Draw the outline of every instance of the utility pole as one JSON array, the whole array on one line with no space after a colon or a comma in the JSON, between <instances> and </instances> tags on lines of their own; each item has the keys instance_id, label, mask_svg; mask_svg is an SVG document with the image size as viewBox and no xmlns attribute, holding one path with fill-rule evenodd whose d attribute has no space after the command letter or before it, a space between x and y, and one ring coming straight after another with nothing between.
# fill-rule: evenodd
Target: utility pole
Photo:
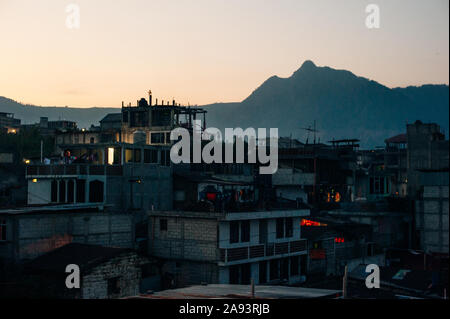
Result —
<instances>
[{"instance_id":1,"label":"utility pole","mask_svg":"<svg viewBox=\"0 0 450 319\"><path fill-rule=\"evenodd\" d=\"M314 120L314 130L313 128L314 136L314 146L316 143L316 131L317 133L316 128L316 120Z\"/></svg>"}]
</instances>

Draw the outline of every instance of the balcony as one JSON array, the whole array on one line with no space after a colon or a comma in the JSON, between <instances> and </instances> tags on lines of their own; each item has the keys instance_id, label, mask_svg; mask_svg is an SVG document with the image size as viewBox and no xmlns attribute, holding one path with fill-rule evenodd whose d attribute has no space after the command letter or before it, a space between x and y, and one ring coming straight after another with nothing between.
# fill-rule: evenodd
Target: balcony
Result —
<instances>
[{"instance_id":1,"label":"balcony","mask_svg":"<svg viewBox=\"0 0 450 319\"><path fill-rule=\"evenodd\" d=\"M123 176L123 166L119 165L97 165L75 164L71 164L69 165L31 165L27 166L26 171L26 177L47 176L66 176L89 175L96 175L119 176Z\"/></svg>"},{"instance_id":2,"label":"balcony","mask_svg":"<svg viewBox=\"0 0 450 319\"><path fill-rule=\"evenodd\" d=\"M300 239L302 240L278 243L271 243L235 248L223 248L219 249L220 253L220 260L222 263L249 262L261 260L266 258L282 257L285 255L298 253L307 251L307 239Z\"/></svg>"}]
</instances>

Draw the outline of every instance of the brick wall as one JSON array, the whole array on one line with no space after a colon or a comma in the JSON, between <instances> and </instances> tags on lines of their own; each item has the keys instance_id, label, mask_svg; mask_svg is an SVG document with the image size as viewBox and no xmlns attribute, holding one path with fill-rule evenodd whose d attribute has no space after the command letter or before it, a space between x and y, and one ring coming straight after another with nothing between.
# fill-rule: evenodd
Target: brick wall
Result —
<instances>
[{"instance_id":1,"label":"brick wall","mask_svg":"<svg viewBox=\"0 0 450 319\"><path fill-rule=\"evenodd\" d=\"M218 261L217 251L217 220L213 219L198 219L178 217L157 217L152 217L149 226L149 233L151 237L149 245L149 253L154 256L164 258L183 259L205 261ZM160 224L161 219L167 220L167 230L161 230Z\"/></svg>"},{"instance_id":2,"label":"brick wall","mask_svg":"<svg viewBox=\"0 0 450 319\"><path fill-rule=\"evenodd\" d=\"M82 276L81 287L83 299L94 299L119 298L129 296L136 296L139 292L139 286L141 278L141 271L139 266L141 262L140 257L133 253L129 253L115 258L94 268L86 275ZM118 284L120 288L120 292L115 294L108 294L108 279L114 278L118 278Z\"/></svg>"}]
</instances>

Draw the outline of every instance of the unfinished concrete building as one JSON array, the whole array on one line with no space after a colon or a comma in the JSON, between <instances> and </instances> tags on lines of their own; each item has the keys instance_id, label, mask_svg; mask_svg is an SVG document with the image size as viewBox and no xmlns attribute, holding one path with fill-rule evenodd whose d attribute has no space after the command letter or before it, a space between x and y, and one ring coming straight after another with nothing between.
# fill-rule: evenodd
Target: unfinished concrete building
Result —
<instances>
[{"instance_id":1,"label":"unfinished concrete building","mask_svg":"<svg viewBox=\"0 0 450 319\"><path fill-rule=\"evenodd\" d=\"M290 201L277 198L267 185L257 179L253 174L252 164L229 164L236 165L235 169L230 169L229 174L208 165L201 169L202 165L198 164L195 171L179 172L175 175L174 211L155 211L149 212L148 242L149 254L159 258L163 264L164 288L204 283L249 284L252 278L256 284L285 282L296 283L303 281L306 273L307 247L306 241L300 237L300 219L309 215L309 207L299 201ZM240 170L244 175L232 174Z\"/></svg>"},{"instance_id":2,"label":"unfinished concrete building","mask_svg":"<svg viewBox=\"0 0 450 319\"><path fill-rule=\"evenodd\" d=\"M421 186L415 207L416 244L416 246L428 253L440 253L449 254L449 175L448 171L421 170L419 176L419 182Z\"/></svg>"},{"instance_id":3,"label":"unfinished concrete building","mask_svg":"<svg viewBox=\"0 0 450 319\"><path fill-rule=\"evenodd\" d=\"M445 135L436 123L422 123L421 121L417 121L413 124L407 124L407 144L408 142L407 159L408 189L409 196L415 198L419 195L420 189L420 170L444 170L449 168L449 140L445 140Z\"/></svg>"}]
</instances>

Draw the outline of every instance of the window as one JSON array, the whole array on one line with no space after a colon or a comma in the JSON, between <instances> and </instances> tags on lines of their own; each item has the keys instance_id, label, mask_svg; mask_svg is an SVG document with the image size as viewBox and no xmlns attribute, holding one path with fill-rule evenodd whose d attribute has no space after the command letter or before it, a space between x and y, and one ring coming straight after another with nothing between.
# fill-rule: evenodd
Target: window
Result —
<instances>
[{"instance_id":1,"label":"window","mask_svg":"<svg viewBox=\"0 0 450 319\"><path fill-rule=\"evenodd\" d=\"M232 284L239 284L239 267L238 265L234 265L229 267L229 283Z\"/></svg>"},{"instance_id":2,"label":"window","mask_svg":"<svg viewBox=\"0 0 450 319\"><path fill-rule=\"evenodd\" d=\"M170 150L162 150L161 153L161 160L160 164L164 166L170 166Z\"/></svg>"},{"instance_id":3,"label":"window","mask_svg":"<svg viewBox=\"0 0 450 319\"><path fill-rule=\"evenodd\" d=\"M249 242L250 240L250 224L249 220L246 220L241 222L241 242Z\"/></svg>"},{"instance_id":4,"label":"window","mask_svg":"<svg viewBox=\"0 0 450 319\"><path fill-rule=\"evenodd\" d=\"M260 261L259 264L259 283L262 284L267 282L267 261Z\"/></svg>"},{"instance_id":5,"label":"window","mask_svg":"<svg viewBox=\"0 0 450 319\"><path fill-rule=\"evenodd\" d=\"M389 192L388 180L384 177L376 176L374 177L370 177L369 182L369 190L370 194L384 194Z\"/></svg>"},{"instance_id":6,"label":"window","mask_svg":"<svg viewBox=\"0 0 450 319\"><path fill-rule=\"evenodd\" d=\"M145 149L144 152L144 163L158 163L158 152L157 150L149 149Z\"/></svg>"},{"instance_id":7,"label":"window","mask_svg":"<svg viewBox=\"0 0 450 319\"><path fill-rule=\"evenodd\" d=\"M164 133L151 133L151 144L164 144Z\"/></svg>"},{"instance_id":8,"label":"window","mask_svg":"<svg viewBox=\"0 0 450 319\"><path fill-rule=\"evenodd\" d=\"M293 219L291 218L286 218L285 221L286 237L288 237L288 238L293 236Z\"/></svg>"},{"instance_id":9,"label":"window","mask_svg":"<svg viewBox=\"0 0 450 319\"><path fill-rule=\"evenodd\" d=\"M165 154L165 164L163 165L167 166L170 166L171 162L170 155L170 150L167 150L163 151Z\"/></svg>"},{"instance_id":10,"label":"window","mask_svg":"<svg viewBox=\"0 0 450 319\"><path fill-rule=\"evenodd\" d=\"M141 161L141 149L134 149L133 160L136 163L140 163Z\"/></svg>"},{"instance_id":11,"label":"window","mask_svg":"<svg viewBox=\"0 0 450 319\"><path fill-rule=\"evenodd\" d=\"M277 239L284 238L289 238L293 236L293 219L291 218L279 218L277 219L276 220L276 237Z\"/></svg>"},{"instance_id":12,"label":"window","mask_svg":"<svg viewBox=\"0 0 450 319\"><path fill-rule=\"evenodd\" d=\"M0 220L0 241L6 241L6 220Z\"/></svg>"},{"instance_id":13,"label":"window","mask_svg":"<svg viewBox=\"0 0 450 319\"><path fill-rule=\"evenodd\" d=\"M85 189L86 181L84 180L79 179L77 180L76 181L76 202L79 203L84 203L85 201Z\"/></svg>"},{"instance_id":14,"label":"window","mask_svg":"<svg viewBox=\"0 0 450 319\"><path fill-rule=\"evenodd\" d=\"M241 284L247 285L250 284L251 276L251 270L250 263L246 263L248 264L242 264L240 268L241 268Z\"/></svg>"},{"instance_id":15,"label":"window","mask_svg":"<svg viewBox=\"0 0 450 319\"><path fill-rule=\"evenodd\" d=\"M230 243L249 242L250 240L250 222L249 220L246 220L242 221L231 221L230 224Z\"/></svg>"},{"instance_id":16,"label":"window","mask_svg":"<svg viewBox=\"0 0 450 319\"><path fill-rule=\"evenodd\" d=\"M270 280L274 280L279 279L279 260L273 259L274 260L270 260Z\"/></svg>"},{"instance_id":17,"label":"window","mask_svg":"<svg viewBox=\"0 0 450 319\"><path fill-rule=\"evenodd\" d=\"M160 164L166 166L166 155L167 155L165 151L163 149L161 152L161 160Z\"/></svg>"},{"instance_id":18,"label":"window","mask_svg":"<svg viewBox=\"0 0 450 319\"><path fill-rule=\"evenodd\" d=\"M159 109L157 110L152 110L152 118L151 116L152 122L152 126L167 126L171 125L171 119L172 121L171 114L171 110L169 109Z\"/></svg>"},{"instance_id":19,"label":"window","mask_svg":"<svg viewBox=\"0 0 450 319\"><path fill-rule=\"evenodd\" d=\"M69 203L73 203L74 201L74 182L73 180L69 180L67 186L67 202Z\"/></svg>"},{"instance_id":20,"label":"window","mask_svg":"<svg viewBox=\"0 0 450 319\"><path fill-rule=\"evenodd\" d=\"M58 182L55 180L54 179L51 183L51 202L55 203L56 202L58 201L57 192L58 186Z\"/></svg>"},{"instance_id":21,"label":"window","mask_svg":"<svg viewBox=\"0 0 450 319\"><path fill-rule=\"evenodd\" d=\"M108 279L107 285L108 287L108 295L113 295L118 294L120 293L119 278L120 277L116 277Z\"/></svg>"},{"instance_id":22,"label":"window","mask_svg":"<svg viewBox=\"0 0 450 319\"><path fill-rule=\"evenodd\" d=\"M133 162L133 150L131 149L126 149L125 152L125 161L126 163Z\"/></svg>"},{"instance_id":23,"label":"window","mask_svg":"<svg viewBox=\"0 0 450 319\"><path fill-rule=\"evenodd\" d=\"M283 218L279 218L277 219L276 220L276 238L283 238L284 236L284 220Z\"/></svg>"},{"instance_id":24,"label":"window","mask_svg":"<svg viewBox=\"0 0 450 319\"><path fill-rule=\"evenodd\" d=\"M167 231L168 227L167 219L161 219L159 220L160 224L160 231Z\"/></svg>"},{"instance_id":25,"label":"window","mask_svg":"<svg viewBox=\"0 0 450 319\"><path fill-rule=\"evenodd\" d=\"M65 203L66 201L66 182L64 180L60 180L62 181L59 181L59 202L61 203Z\"/></svg>"},{"instance_id":26,"label":"window","mask_svg":"<svg viewBox=\"0 0 450 319\"><path fill-rule=\"evenodd\" d=\"M280 278L284 280L290 279L289 278L289 258L285 258L280 260Z\"/></svg>"},{"instance_id":27,"label":"window","mask_svg":"<svg viewBox=\"0 0 450 319\"><path fill-rule=\"evenodd\" d=\"M239 222L237 221L233 221L231 222L230 223L230 243L238 243L239 241Z\"/></svg>"},{"instance_id":28,"label":"window","mask_svg":"<svg viewBox=\"0 0 450 319\"><path fill-rule=\"evenodd\" d=\"M302 255L301 257L300 255L300 275L306 275L307 265L307 257L306 255Z\"/></svg>"},{"instance_id":29,"label":"window","mask_svg":"<svg viewBox=\"0 0 450 319\"><path fill-rule=\"evenodd\" d=\"M166 144L170 144L171 143L170 136L170 132L166 132L168 133L165 133L166 141L165 139Z\"/></svg>"},{"instance_id":30,"label":"window","mask_svg":"<svg viewBox=\"0 0 450 319\"><path fill-rule=\"evenodd\" d=\"M295 256L291 257L291 264L290 266L291 276L294 276L299 275L299 256Z\"/></svg>"},{"instance_id":31,"label":"window","mask_svg":"<svg viewBox=\"0 0 450 319\"><path fill-rule=\"evenodd\" d=\"M102 181L94 180L89 183L89 202L94 203L99 203L103 202L104 187L104 183Z\"/></svg>"}]
</instances>

